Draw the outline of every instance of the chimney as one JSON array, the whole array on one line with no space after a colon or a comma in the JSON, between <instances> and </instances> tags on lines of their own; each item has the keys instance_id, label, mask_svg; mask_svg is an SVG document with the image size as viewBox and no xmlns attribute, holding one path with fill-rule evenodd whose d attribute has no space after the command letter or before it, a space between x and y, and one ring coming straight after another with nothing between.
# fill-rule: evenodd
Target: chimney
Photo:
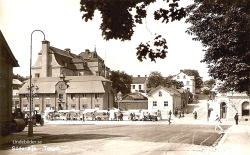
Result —
<instances>
[{"instance_id":1,"label":"chimney","mask_svg":"<svg viewBox=\"0 0 250 155\"><path fill-rule=\"evenodd\" d=\"M140 77L140 75L137 76Z\"/></svg>"},{"instance_id":2,"label":"chimney","mask_svg":"<svg viewBox=\"0 0 250 155\"><path fill-rule=\"evenodd\" d=\"M71 51L70 48L65 48L65 51L70 54Z\"/></svg>"},{"instance_id":3,"label":"chimney","mask_svg":"<svg viewBox=\"0 0 250 155\"><path fill-rule=\"evenodd\" d=\"M49 52L50 42L45 40L43 41L42 42L42 63L41 61L42 65L41 77L48 77L48 66Z\"/></svg>"},{"instance_id":4,"label":"chimney","mask_svg":"<svg viewBox=\"0 0 250 155\"><path fill-rule=\"evenodd\" d=\"M85 52L89 53L89 49L85 49Z\"/></svg>"}]
</instances>

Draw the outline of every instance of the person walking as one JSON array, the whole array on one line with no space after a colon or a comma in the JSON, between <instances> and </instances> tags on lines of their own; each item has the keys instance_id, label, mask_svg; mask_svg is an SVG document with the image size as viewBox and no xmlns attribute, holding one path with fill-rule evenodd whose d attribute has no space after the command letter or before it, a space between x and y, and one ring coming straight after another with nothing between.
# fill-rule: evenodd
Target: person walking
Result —
<instances>
[{"instance_id":1,"label":"person walking","mask_svg":"<svg viewBox=\"0 0 250 155\"><path fill-rule=\"evenodd\" d=\"M222 123L219 117L217 116L219 115L216 115L215 124L215 130L216 132L217 128L220 128L220 133L224 131L223 130L221 126L219 125Z\"/></svg>"},{"instance_id":2,"label":"person walking","mask_svg":"<svg viewBox=\"0 0 250 155\"><path fill-rule=\"evenodd\" d=\"M172 113L170 109L169 114L169 119L171 119L171 115Z\"/></svg>"},{"instance_id":3,"label":"person walking","mask_svg":"<svg viewBox=\"0 0 250 155\"><path fill-rule=\"evenodd\" d=\"M238 113L236 113L234 117L235 121L236 121L236 125L238 125Z\"/></svg>"}]
</instances>

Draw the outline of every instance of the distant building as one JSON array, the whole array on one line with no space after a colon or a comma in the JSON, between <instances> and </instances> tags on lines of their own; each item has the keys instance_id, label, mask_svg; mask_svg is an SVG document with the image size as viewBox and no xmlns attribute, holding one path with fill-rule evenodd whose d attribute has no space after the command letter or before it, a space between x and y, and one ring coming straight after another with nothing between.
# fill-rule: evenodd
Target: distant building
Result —
<instances>
[{"instance_id":1,"label":"distant building","mask_svg":"<svg viewBox=\"0 0 250 155\"><path fill-rule=\"evenodd\" d=\"M126 111L130 109L148 109L148 98L140 93L139 92L137 93L133 93L125 95L122 99L118 104L119 104L119 109L123 110L122 111L126 110Z\"/></svg>"},{"instance_id":2,"label":"distant building","mask_svg":"<svg viewBox=\"0 0 250 155\"><path fill-rule=\"evenodd\" d=\"M184 87L183 88L190 91L191 93L195 94L195 81L194 76L189 76L182 71L184 70L180 70L180 73L179 73L172 78L174 80L178 81L183 82Z\"/></svg>"},{"instance_id":3,"label":"distant building","mask_svg":"<svg viewBox=\"0 0 250 155\"><path fill-rule=\"evenodd\" d=\"M21 81L17 79L13 79L13 83L12 81L13 85L13 91L12 102L13 100L12 104L12 108L19 107L20 107L19 96L19 89L22 87L23 83Z\"/></svg>"},{"instance_id":4,"label":"distant building","mask_svg":"<svg viewBox=\"0 0 250 155\"><path fill-rule=\"evenodd\" d=\"M145 74L145 77L140 77L140 75L137 76L139 77L133 77L132 80L131 89L131 93L139 92L143 93L147 93L148 89L147 84L148 86L148 78Z\"/></svg>"},{"instance_id":5,"label":"distant building","mask_svg":"<svg viewBox=\"0 0 250 155\"><path fill-rule=\"evenodd\" d=\"M0 111L1 109L0 116L0 131L1 135L7 135L11 134L10 121L11 123L12 115L12 111L11 113L12 105L12 87L13 71L13 67L19 67L18 61L15 58L10 48L3 35L1 31L0 32Z\"/></svg>"},{"instance_id":6,"label":"distant building","mask_svg":"<svg viewBox=\"0 0 250 155\"><path fill-rule=\"evenodd\" d=\"M167 111L171 110L173 112L174 109L176 108L180 109L186 106L188 101L187 102L188 92L182 89L168 88L161 86L159 86L151 90L150 91L148 94L148 109L155 109L163 111Z\"/></svg>"}]
</instances>

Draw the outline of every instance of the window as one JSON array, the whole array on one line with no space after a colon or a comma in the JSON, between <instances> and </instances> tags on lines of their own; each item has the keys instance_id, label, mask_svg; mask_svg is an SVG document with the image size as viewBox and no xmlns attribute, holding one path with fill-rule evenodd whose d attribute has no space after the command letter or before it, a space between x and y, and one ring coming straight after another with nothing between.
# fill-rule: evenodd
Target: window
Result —
<instances>
[{"instance_id":1,"label":"window","mask_svg":"<svg viewBox=\"0 0 250 155\"><path fill-rule=\"evenodd\" d=\"M35 104L35 110L39 110L40 108L39 104Z\"/></svg>"},{"instance_id":2,"label":"window","mask_svg":"<svg viewBox=\"0 0 250 155\"><path fill-rule=\"evenodd\" d=\"M153 107L156 107L157 105L157 101L153 101Z\"/></svg>"},{"instance_id":3,"label":"window","mask_svg":"<svg viewBox=\"0 0 250 155\"><path fill-rule=\"evenodd\" d=\"M39 73L35 73L35 78L39 78L40 76L40 74Z\"/></svg>"},{"instance_id":4,"label":"window","mask_svg":"<svg viewBox=\"0 0 250 155\"><path fill-rule=\"evenodd\" d=\"M95 98L99 98L99 94L95 94Z\"/></svg>"},{"instance_id":5,"label":"window","mask_svg":"<svg viewBox=\"0 0 250 155\"><path fill-rule=\"evenodd\" d=\"M46 104L46 110L50 110L50 104Z\"/></svg>"},{"instance_id":6,"label":"window","mask_svg":"<svg viewBox=\"0 0 250 155\"><path fill-rule=\"evenodd\" d=\"M28 110L28 104L24 104L23 106L23 110Z\"/></svg>"},{"instance_id":7,"label":"window","mask_svg":"<svg viewBox=\"0 0 250 155\"><path fill-rule=\"evenodd\" d=\"M63 94L59 94L59 99L63 99Z\"/></svg>"},{"instance_id":8,"label":"window","mask_svg":"<svg viewBox=\"0 0 250 155\"><path fill-rule=\"evenodd\" d=\"M184 74L183 79L186 79L186 76Z\"/></svg>"},{"instance_id":9,"label":"window","mask_svg":"<svg viewBox=\"0 0 250 155\"><path fill-rule=\"evenodd\" d=\"M135 85L133 85L133 89L135 89Z\"/></svg>"},{"instance_id":10,"label":"window","mask_svg":"<svg viewBox=\"0 0 250 155\"><path fill-rule=\"evenodd\" d=\"M75 94L71 94L71 99L75 99Z\"/></svg>"},{"instance_id":11,"label":"window","mask_svg":"<svg viewBox=\"0 0 250 155\"><path fill-rule=\"evenodd\" d=\"M162 97L162 93L163 92L159 91L159 97Z\"/></svg>"},{"instance_id":12,"label":"window","mask_svg":"<svg viewBox=\"0 0 250 155\"><path fill-rule=\"evenodd\" d=\"M189 81L186 81L186 85L189 85Z\"/></svg>"},{"instance_id":13,"label":"window","mask_svg":"<svg viewBox=\"0 0 250 155\"><path fill-rule=\"evenodd\" d=\"M76 105L74 104L71 105L71 110L76 110Z\"/></svg>"},{"instance_id":14,"label":"window","mask_svg":"<svg viewBox=\"0 0 250 155\"><path fill-rule=\"evenodd\" d=\"M139 85L139 90L141 90L141 85Z\"/></svg>"},{"instance_id":15,"label":"window","mask_svg":"<svg viewBox=\"0 0 250 155\"><path fill-rule=\"evenodd\" d=\"M82 109L87 109L87 104L82 104Z\"/></svg>"},{"instance_id":16,"label":"window","mask_svg":"<svg viewBox=\"0 0 250 155\"><path fill-rule=\"evenodd\" d=\"M86 98L87 96L86 92L85 94L84 92L82 95L82 98Z\"/></svg>"},{"instance_id":17,"label":"window","mask_svg":"<svg viewBox=\"0 0 250 155\"><path fill-rule=\"evenodd\" d=\"M180 76L177 76L177 79L180 79Z\"/></svg>"},{"instance_id":18,"label":"window","mask_svg":"<svg viewBox=\"0 0 250 155\"><path fill-rule=\"evenodd\" d=\"M50 94L46 94L46 99L50 99Z\"/></svg>"},{"instance_id":19,"label":"window","mask_svg":"<svg viewBox=\"0 0 250 155\"><path fill-rule=\"evenodd\" d=\"M164 107L168 107L168 101L164 101Z\"/></svg>"}]
</instances>

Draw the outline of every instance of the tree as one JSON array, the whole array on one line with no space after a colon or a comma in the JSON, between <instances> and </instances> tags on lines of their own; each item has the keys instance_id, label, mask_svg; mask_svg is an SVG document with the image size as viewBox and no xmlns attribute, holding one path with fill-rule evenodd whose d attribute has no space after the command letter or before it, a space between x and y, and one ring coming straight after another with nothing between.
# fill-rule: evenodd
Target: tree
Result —
<instances>
[{"instance_id":1,"label":"tree","mask_svg":"<svg viewBox=\"0 0 250 155\"><path fill-rule=\"evenodd\" d=\"M184 85L182 81L173 80L172 78L175 77L171 75L167 77L164 79L164 86L169 88L172 87L173 87L177 89L182 89L180 88L184 87Z\"/></svg>"},{"instance_id":2,"label":"tree","mask_svg":"<svg viewBox=\"0 0 250 155\"><path fill-rule=\"evenodd\" d=\"M187 33L195 35L194 40L200 41L205 48L205 54L204 58L201 62L208 64L209 71L209 75L223 82L220 88L221 91L237 91L241 92L246 91L250 94L250 49L249 51L250 35L249 31L250 25L250 0L212 0L208 1L202 0L195 0L196 3L188 7L189 18L185 21L193 25L189 28L188 27Z\"/></svg>"},{"instance_id":3,"label":"tree","mask_svg":"<svg viewBox=\"0 0 250 155\"><path fill-rule=\"evenodd\" d=\"M149 87L154 88L160 85L164 85L164 79L161 73L157 71L154 71L150 72L148 79L149 83L148 81Z\"/></svg>"},{"instance_id":4,"label":"tree","mask_svg":"<svg viewBox=\"0 0 250 155\"><path fill-rule=\"evenodd\" d=\"M117 92L121 92L124 95L128 94L129 93L130 93L132 81L132 77L123 71L120 72L119 70L117 71L113 71L109 72L111 73L110 79L112 82L112 88L116 90Z\"/></svg>"},{"instance_id":5,"label":"tree","mask_svg":"<svg viewBox=\"0 0 250 155\"><path fill-rule=\"evenodd\" d=\"M249 45L250 39L249 35L250 21L250 0L193 0L194 3L184 8L179 6L179 0L164 0L169 4L169 8L160 8L154 12L154 16L155 20L160 20L164 23L172 22L187 17L186 22L191 24L187 31L188 34L197 36L192 39L203 43L205 54L204 58L201 62L207 63L209 70L209 75L224 82L220 90L227 91L231 91L233 90L241 92L246 91L250 92L250 56ZM81 0L80 4L83 14L82 18L86 21L93 18L95 10L99 10L102 16L102 22L100 27L103 36L105 40L113 39L130 40L132 35L134 34L133 27L142 23L142 19L147 16L147 7L157 1L155 0L104 0L100 1L96 0ZM154 39L146 43L141 43L137 48L137 58L141 61L149 57L153 62L157 58L165 58L167 52L167 41L158 34ZM157 47L157 50L153 50L150 45L150 43ZM135 11L135 15L132 15L133 10Z\"/></svg>"},{"instance_id":6,"label":"tree","mask_svg":"<svg viewBox=\"0 0 250 155\"><path fill-rule=\"evenodd\" d=\"M210 88L213 88L216 83L214 79L209 79L211 80L204 81L204 86L206 86Z\"/></svg>"},{"instance_id":7,"label":"tree","mask_svg":"<svg viewBox=\"0 0 250 155\"><path fill-rule=\"evenodd\" d=\"M197 89L201 88L203 84L202 77L200 77L199 72L197 70L189 69L184 69L183 72L184 73L188 75L189 76L194 76L195 84L195 89Z\"/></svg>"},{"instance_id":8,"label":"tree","mask_svg":"<svg viewBox=\"0 0 250 155\"><path fill-rule=\"evenodd\" d=\"M24 77L18 74L13 74L13 79L17 79L21 81L22 82L30 78L28 77Z\"/></svg>"},{"instance_id":9,"label":"tree","mask_svg":"<svg viewBox=\"0 0 250 155\"><path fill-rule=\"evenodd\" d=\"M102 35L105 40L114 39L121 39L121 41L130 40L134 32L133 28L138 24L143 24L142 19L147 16L147 7L151 4L156 2L156 0L80 0L80 10L83 14L82 18L87 22L88 20L92 20L94 15L95 9L101 12L102 18L102 22L100 28L102 31ZM149 57L153 61L155 61L155 58L162 58L162 59L166 57L167 49L167 43L165 39L160 35L155 35L154 39L146 43L141 43L137 48L137 58L141 61ZM157 21L162 17L164 18L162 22L169 23L167 22L171 21L179 20L187 15L184 8L178 8L178 0L173 0L170 3L169 0L166 0L167 3L169 3L169 8L165 9L159 8L161 9L155 11L154 16ZM151 42L156 48L155 50L150 46ZM135 13L133 16L133 11Z\"/></svg>"}]
</instances>

